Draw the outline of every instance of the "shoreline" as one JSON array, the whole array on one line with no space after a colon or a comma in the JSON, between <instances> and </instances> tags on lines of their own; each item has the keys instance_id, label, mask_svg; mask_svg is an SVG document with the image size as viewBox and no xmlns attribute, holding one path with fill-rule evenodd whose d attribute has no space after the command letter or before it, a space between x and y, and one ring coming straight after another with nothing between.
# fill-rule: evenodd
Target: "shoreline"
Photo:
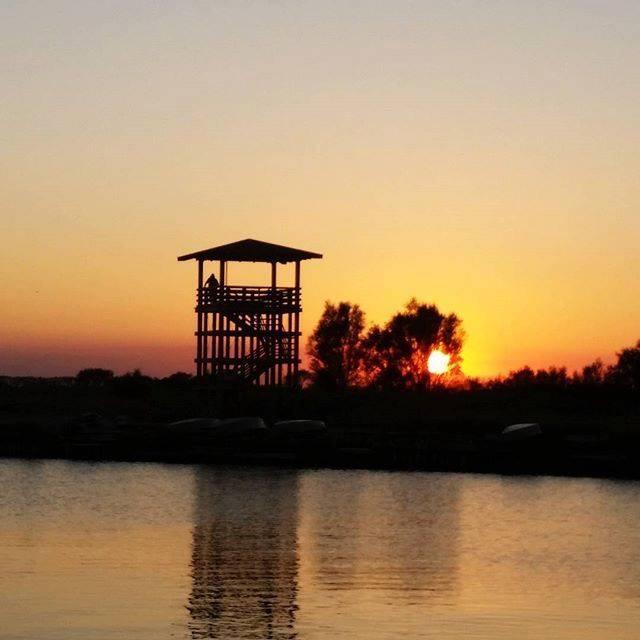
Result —
<instances>
[{"instance_id":1,"label":"shoreline","mask_svg":"<svg viewBox=\"0 0 640 640\"><path fill-rule=\"evenodd\" d=\"M586 433L581 436L568 435L548 429L538 437L512 442L505 441L491 433L470 434L461 426L447 432L417 429L412 433L393 426L331 426L322 434L276 434L270 429L254 434L175 433L162 424L136 423L123 426L116 431L109 429L76 430L73 434L58 424L56 429L43 429L42 424L17 422L12 425L5 423L0 431L0 458L33 460L56 459L72 461L223 465L320 469L354 469L495 474L513 476L589 477L634 480L640 479L640 456L635 448L627 448Z\"/></svg>"},{"instance_id":2,"label":"shoreline","mask_svg":"<svg viewBox=\"0 0 640 640\"><path fill-rule=\"evenodd\" d=\"M634 392L606 387L555 388L551 387L463 390L440 389L420 392L352 390L342 392L284 389L229 389L205 387L194 380L175 381L142 379L124 387L119 384L91 385L43 379L19 385L0 385L0 457L16 458L202 464L234 464L312 468L354 468L640 479L640 397ZM267 427L250 433L226 433L203 426L202 420L259 416ZM321 420L327 428L317 433L282 432L273 427L279 420ZM517 423L538 423L542 432L515 440L504 437L504 428Z\"/></svg>"}]
</instances>

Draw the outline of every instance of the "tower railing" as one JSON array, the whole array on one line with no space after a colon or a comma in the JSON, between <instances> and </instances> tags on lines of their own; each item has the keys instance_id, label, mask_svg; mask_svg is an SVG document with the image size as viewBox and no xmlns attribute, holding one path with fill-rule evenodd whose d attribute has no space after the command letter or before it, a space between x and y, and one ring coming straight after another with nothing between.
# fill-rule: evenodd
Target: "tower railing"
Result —
<instances>
[{"instance_id":1,"label":"tower railing","mask_svg":"<svg viewBox=\"0 0 640 640\"><path fill-rule=\"evenodd\" d=\"M226 286L202 287L197 290L197 304L200 309L213 306L224 307L242 305L247 305L259 307L269 310L281 310L286 309L299 310L301 299L301 291L299 287L284 287L252 286Z\"/></svg>"}]
</instances>

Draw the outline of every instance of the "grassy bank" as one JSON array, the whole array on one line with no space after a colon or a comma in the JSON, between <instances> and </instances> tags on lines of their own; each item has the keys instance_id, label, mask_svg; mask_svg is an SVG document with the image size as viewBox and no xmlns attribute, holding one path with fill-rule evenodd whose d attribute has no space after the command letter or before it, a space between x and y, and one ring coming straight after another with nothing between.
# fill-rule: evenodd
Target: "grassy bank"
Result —
<instances>
[{"instance_id":1,"label":"grassy bank","mask_svg":"<svg viewBox=\"0 0 640 640\"><path fill-rule=\"evenodd\" d=\"M403 469L407 468L516 473L541 473L640 477L640 405L637 395L619 388L595 387L452 390L438 389L427 392L377 392L363 389L334 394L317 390L215 389L186 378L157 380L142 377L96 385L81 384L72 379L5 380L0 388L0 456L100 459L278 464ZM270 429L250 437L217 436L211 433L182 432L166 426L173 421L197 417L223 418L248 415L261 416L268 425L283 419L315 418L327 422L327 433L313 436L277 435ZM500 435L506 425L520 422L538 422L544 432L537 438L520 442L506 442Z\"/></svg>"}]
</instances>

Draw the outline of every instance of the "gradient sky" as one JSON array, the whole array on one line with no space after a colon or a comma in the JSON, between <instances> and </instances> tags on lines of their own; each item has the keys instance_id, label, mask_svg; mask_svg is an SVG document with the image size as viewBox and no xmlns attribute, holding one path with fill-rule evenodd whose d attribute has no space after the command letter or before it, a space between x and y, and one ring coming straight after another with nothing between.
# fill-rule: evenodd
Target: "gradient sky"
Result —
<instances>
[{"instance_id":1,"label":"gradient sky","mask_svg":"<svg viewBox=\"0 0 640 640\"><path fill-rule=\"evenodd\" d=\"M0 199L0 374L72 374L84 366L105 366L121 371L138 366L155 375L192 369L195 265L175 262L176 255L251 236L324 253L325 260L305 263L303 328L307 333L319 316L325 299L360 302L371 322L383 322L412 296L461 315L468 335L465 372L491 376L522 365L579 367L597 357L607 358L640 338L640 286L637 254L640 237L640 3L634 0L369 2L210 0L167 2L56 1L4 0L0 5Z\"/></svg>"}]
</instances>

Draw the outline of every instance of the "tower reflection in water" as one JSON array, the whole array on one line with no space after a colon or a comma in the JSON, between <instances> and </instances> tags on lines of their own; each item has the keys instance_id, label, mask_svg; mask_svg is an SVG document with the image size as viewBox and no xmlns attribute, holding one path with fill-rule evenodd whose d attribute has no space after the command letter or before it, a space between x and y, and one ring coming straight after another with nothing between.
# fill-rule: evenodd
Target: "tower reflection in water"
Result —
<instances>
[{"instance_id":1,"label":"tower reflection in water","mask_svg":"<svg viewBox=\"0 0 640 640\"><path fill-rule=\"evenodd\" d=\"M192 555L192 588L188 605L190 616L189 628L192 638L263 638L286 639L296 638L295 625L298 571L298 474L294 471L223 469L200 469L197 476Z\"/></svg>"}]
</instances>

